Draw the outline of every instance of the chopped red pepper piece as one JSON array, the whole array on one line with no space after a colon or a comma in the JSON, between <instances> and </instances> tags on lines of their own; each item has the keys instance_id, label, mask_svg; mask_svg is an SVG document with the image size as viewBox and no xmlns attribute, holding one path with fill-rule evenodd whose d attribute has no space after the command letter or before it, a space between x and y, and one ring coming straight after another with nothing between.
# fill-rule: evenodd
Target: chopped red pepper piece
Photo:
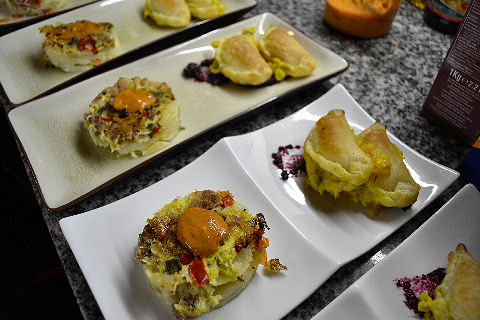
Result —
<instances>
[{"instance_id":1,"label":"chopped red pepper piece","mask_svg":"<svg viewBox=\"0 0 480 320\"><path fill-rule=\"evenodd\" d=\"M183 254L180 259L180 261L182 265L188 265L194 261L195 259L195 257L190 253L186 254Z\"/></svg>"},{"instance_id":2,"label":"chopped red pepper piece","mask_svg":"<svg viewBox=\"0 0 480 320\"><path fill-rule=\"evenodd\" d=\"M204 264L203 260L200 258L196 258L192 263L189 268L190 275L191 275L193 279L196 286L204 285L208 285L209 283L209 277Z\"/></svg>"},{"instance_id":3,"label":"chopped red pepper piece","mask_svg":"<svg viewBox=\"0 0 480 320\"><path fill-rule=\"evenodd\" d=\"M232 206L234 204L233 195L228 191L224 191L226 192L222 192L222 208L224 208L228 206Z\"/></svg>"},{"instance_id":4,"label":"chopped red pepper piece","mask_svg":"<svg viewBox=\"0 0 480 320\"><path fill-rule=\"evenodd\" d=\"M86 37L78 40L77 47L78 50L81 51L90 51L94 54L96 54L99 52L98 51L96 47L96 43L94 39L90 37Z\"/></svg>"}]
</instances>

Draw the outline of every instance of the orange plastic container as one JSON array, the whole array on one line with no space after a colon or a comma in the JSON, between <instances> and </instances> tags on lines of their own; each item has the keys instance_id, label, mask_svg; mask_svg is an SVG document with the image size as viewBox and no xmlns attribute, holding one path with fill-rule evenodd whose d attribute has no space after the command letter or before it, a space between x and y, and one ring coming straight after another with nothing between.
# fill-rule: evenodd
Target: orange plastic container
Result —
<instances>
[{"instance_id":1,"label":"orange plastic container","mask_svg":"<svg viewBox=\"0 0 480 320\"><path fill-rule=\"evenodd\" d=\"M374 38L382 36L388 33L402 0L326 0L326 6L324 19L328 25L342 33L356 37L363 38Z\"/></svg>"}]
</instances>

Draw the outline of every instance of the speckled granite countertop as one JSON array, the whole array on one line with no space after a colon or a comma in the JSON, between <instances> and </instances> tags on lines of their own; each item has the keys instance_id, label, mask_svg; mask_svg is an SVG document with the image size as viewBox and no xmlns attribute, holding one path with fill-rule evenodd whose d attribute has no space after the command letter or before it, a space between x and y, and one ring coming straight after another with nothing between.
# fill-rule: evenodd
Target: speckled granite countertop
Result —
<instances>
[{"instance_id":1,"label":"speckled granite countertop","mask_svg":"<svg viewBox=\"0 0 480 320\"><path fill-rule=\"evenodd\" d=\"M447 167L456 168L470 147L422 115L421 108L453 38L433 30L424 23L423 13L404 1L401 6L389 34L382 38L370 40L359 40L343 36L328 28L322 20L326 1L314 0L260 0L257 7L245 16L249 17L261 13L270 12L284 19L316 41L347 59L350 65L348 70L323 84L292 96L280 102L247 116L239 126L222 128L195 140L179 154L168 156L129 176L73 206L60 212L50 213L41 202L36 186L32 183L41 207L43 215L81 310L86 319L102 318L100 311L76 261L59 227L59 219L77 214L108 204L140 190L168 176L200 156L222 137L246 133L263 127L285 117L302 108L325 93L331 84L342 83L355 99L370 115L386 124L391 132L421 154ZM463 186L463 182L459 180L454 183L436 200L409 222L368 252L341 268L308 298L288 314L284 319L309 319L317 313L376 263L380 257L385 256L424 222ZM1 96L1 102L7 112L11 108L6 101L5 96Z\"/></svg>"}]
</instances>

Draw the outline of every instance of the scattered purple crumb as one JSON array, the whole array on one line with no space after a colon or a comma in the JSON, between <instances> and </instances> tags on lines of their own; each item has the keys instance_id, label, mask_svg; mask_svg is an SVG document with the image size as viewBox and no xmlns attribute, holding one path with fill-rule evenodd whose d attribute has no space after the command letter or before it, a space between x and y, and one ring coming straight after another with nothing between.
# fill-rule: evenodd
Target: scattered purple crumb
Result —
<instances>
[{"instance_id":1,"label":"scattered purple crumb","mask_svg":"<svg viewBox=\"0 0 480 320\"><path fill-rule=\"evenodd\" d=\"M429 295L433 298L436 287L441 284L445 276L446 268L439 268L427 274L423 274L422 276L417 276L410 278L405 277L400 279L396 279L396 286L402 288L404 292L405 302L406 306L417 314L422 315L422 313L418 309L418 297L422 292L427 291Z\"/></svg>"},{"instance_id":2,"label":"scattered purple crumb","mask_svg":"<svg viewBox=\"0 0 480 320\"><path fill-rule=\"evenodd\" d=\"M192 78L200 82L207 82L213 85L221 85L230 81L226 77L221 74L213 74L210 70L210 66L214 60L210 59L205 59L200 64L194 63L189 63L183 70L183 75L188 78Z\"/></svg>"},{"instance_id":3,"label":"scattered purple crumb","mask_svg":"<svg viewBox=\"0 0 480 320\"><path fill-rule=\"evenodd\" d=\"M295 177L302 176L306 175L306 167L304 157L303 147L298 145L296 147L290 144L286 146L280 146L277 152L272 153L273 162L281 171L280 175L282 180L287 180L291 176Z\"/></svg>"}]
</instances>

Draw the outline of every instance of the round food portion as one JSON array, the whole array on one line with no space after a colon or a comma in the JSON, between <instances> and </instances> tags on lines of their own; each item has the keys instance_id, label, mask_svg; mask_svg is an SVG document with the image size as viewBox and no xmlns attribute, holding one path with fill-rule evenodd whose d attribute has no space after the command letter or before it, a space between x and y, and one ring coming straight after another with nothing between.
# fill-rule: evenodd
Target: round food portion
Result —
<instances>
[{"instance_id":1,"label":"round food portion","mask_svg":"<svg viewBox=\"0 0 480 320\"><path fill-rule=\"evenodd\" d=\"M109 148L112 153L117 153L118 158L126 155L139 156L150 154L159 150L166 146L170 140L174 138L180 129L179 109L171 89L165 82L157 82L145 78L135 77L131 79L122 77L113 86L105 88L90 104L88 113L84 114L83 120L84 125L93 141L97 146Z\"/></svg>"},{"instance_id":2,"label":"round food portion","mask_svg":"<svg viewBox=\"0 0 480 320\"><path fill-rule=\"evenodd\" d=\"M46 25L39 28L40 32L45 34L45 39L42 46L45 52L45 57L47 64L51 64L67 72L80 72L88 70L105 62L115 56L118 43L113 24L105 22L101 23L97 23L85 20L82 20L71 23L57 23L54 25Z\"/></svg>"},{"instance_id":3,"label":"round food portion","mask_svg":"<svg viewBox=\"0 0 480 320\"><path fill-rule=\"evenodd\" d=\"M44 15L52 13L58 11L66 6L69 2L69 0L5 0L8 8L12 14L19 15L35 16L40 15Z\"/></svg>"},{"instance_id":4,"label":"round food portion","mask_svg":"<svg viewBox=\"0 0 480 320\"><path fill-rule=\"evenodd\" d=\"M202 190L193 192L183 197L178 197L155 213L154 217L149 219L138 239L138 246L135 259L143 264L151 287L171 303L178 316L183 318L197 316L225 304L237 296L249 283L254 276L259 263L266 265L266 250L269 240L263 236L267 227L263 214L251 215L246 207L234 200L229 191Z\"/></svg>"}]
</instances>

